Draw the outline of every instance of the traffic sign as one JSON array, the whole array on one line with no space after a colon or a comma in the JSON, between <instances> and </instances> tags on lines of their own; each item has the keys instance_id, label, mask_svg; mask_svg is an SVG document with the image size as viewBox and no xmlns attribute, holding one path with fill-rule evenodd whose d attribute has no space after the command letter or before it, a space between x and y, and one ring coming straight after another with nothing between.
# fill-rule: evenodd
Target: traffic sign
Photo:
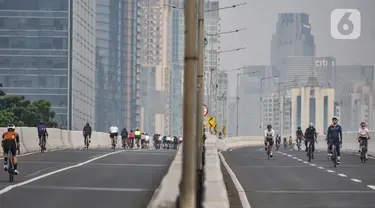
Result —
<instances>
[{"instance_id":1,"label":"traffic sign","mask_svg":"<svg viewBox=\"0 0 375 208\"><path fill-rule=\"evenodd\" d=\"M218 131L218 125L216 123L214 127L215 135Z\"/></svg>"},{"instance_id":2,"label":"traffic sign","mask_svg":"<svg viewBox=\"0 0 375 208\"><path fill-rule=\"evenodd\" d=\"M216 125L215 122L215 118L210 116L206 118L206 126L209 127L214 127Z\"/></svg>"},{"instance_id":3,"label":"traffic sign","mask_svg":"<svg viewBox=\"0 0 375 208\"><path fill-rule=\"evenodd\" d=\"M204 109L204 118L208 113L208 107L204 104L203 103Z\"/></svg>"},{"instance_id":4,"label":"traffic sign","mask_svg":"<svg viewBox=\"0 0 375 208\"><path fill-rule=\"evenodd\" d=\"M224 135L225 137L226 133L226 127L224 126L223 125L222 132Z\"/></svg>"}]
</instances>

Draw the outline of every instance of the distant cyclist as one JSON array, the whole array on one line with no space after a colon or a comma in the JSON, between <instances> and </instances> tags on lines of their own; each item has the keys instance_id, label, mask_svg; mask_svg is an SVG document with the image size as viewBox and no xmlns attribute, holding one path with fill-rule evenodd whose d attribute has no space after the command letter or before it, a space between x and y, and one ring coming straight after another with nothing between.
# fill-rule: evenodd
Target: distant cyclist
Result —
<instances>
[{"instance_id":1,"label":"distant cyclist","mask_svg":"<svg viewBox=\"0 0 375 208\"><path fill-rule=\"evenodd\" d=\"M83 129L84 145L86 145L86 140L87 138L89 143L90 143L92 131L92 129L89 123L86 123L86 124Z\"/></svg>"},{"instance_id":2,"label":"distant cyclist","mask_svg":"<svg viewBox=\"0 0 375 208\"><path fill-rule=\"evenodd\" d=\"M19 136L15 131L15 127L13 124L9 124L7 128L7 132L5 132L2 136L2 142L1 144L3 148L4 162L4 170L7 171L8 171L8 150L10 149L13 156L13 158L14 174L18 175L19 173L17 169L17 165L16 151L20 141Z\"/></svg>"},{"instance_id":3,"label":"distant cyclist","mask_svg":"<svg viewBox=\"0 0 375 208\"><path fill-rule=\"evenodd\" d=\"M116 144L119 130L117 126L113 125L112 125L109 130L109 135L111 139L111 147L113 150L113 146L112 145L114 141Z\"/></svg>"},{"instance_id":4,"label":"distant cyclist","mask_svg":"<svg viewBox=\"0 0 375 208\"><path fill-rule=\"evenodd\" d=\"M134 133L135 135L135 140L138 148L140 148L141 133L142 132L138 129L136 129Z\"/></svg>"},{"instance_id":5,"label":"distant cyclist","mask_svg":"<svg viewBox=\"0 0 375 208\"><path fill-rule=\"evenodd\" d=\"M122 131L121 130L122 145L124 147L125 147L127 138L128 138L128 132L126 128L124 127Z\"/></svg>"},{"instance_id":6,"label":"distant cyclist","mask_svg":"<svg viewBox=\"0 0 375 208\"><path fill-rule=\"evenodd\" d=\"M331 158L332 154L332 145L336 145L335 146L337 153L337 164L340 164L340 146L342 143L342 129L340 125L336 123L338 122L338 121L337 117L333 117L332 120L332 124L328 127L327 134L328 153L328 157Z\"/></svg>"},{"instance_id":7,"label":"distant cyclist","mask_svg":"<svg viewBox=\"0 0 375 208\"><path fill-rule=\"evenodd\" d=\"M359 128L358 133L359 150L360 153L361 151L361 141L363 141L365 146L367 147L368 145L368 139L370 139L370 136L368 128L366 127L366 123L364 122L361 123L361 128ZM366 154L366 158L367 160L367 156Z\"/></svg>"},{"instance_id":8,"label":"distant cyclist","mask_svg":"<svg viewBox=\"0 0 375 208\"><path fill-rule=\"evenodd\" d=\"M48 136L48 134L46 126L44 122L39 122L41 123L37 126L38 134L39 142L39 146L41 146L42 138L45 143L46 145L46 139ZM44 150L46 150L46 146L45 144Z\"/></svg>"},{"instance_id":9,"label":"distant cyclist","mask_svg":"<svg viewBox=\"0 0 375 208\"><path fill-rule=\"evenodd\" d=\"M267 128L264 132L264 138L265 150L267 151L268 142L270 146L270 157L272 157L273 156L272 149L274 142L275 135L275 131L273 130L271 125L269 124L268 123Z\"/></svg>"},{"instance_id":10,"label":"distant cyclist","mask_svg":"<svg viewBox=\"0 0 375 208\"><path fill-rule=\"evenodd\" d=\"M312 159L314 159L315 143L317 140L316 141L317 135L316 130L313 125L314 124L310 123L308 128L305 131L305 135L304 133L305 139L305 151L308 152L308 143L311 142L312 142Z\"/></svg>"}]
</instances>

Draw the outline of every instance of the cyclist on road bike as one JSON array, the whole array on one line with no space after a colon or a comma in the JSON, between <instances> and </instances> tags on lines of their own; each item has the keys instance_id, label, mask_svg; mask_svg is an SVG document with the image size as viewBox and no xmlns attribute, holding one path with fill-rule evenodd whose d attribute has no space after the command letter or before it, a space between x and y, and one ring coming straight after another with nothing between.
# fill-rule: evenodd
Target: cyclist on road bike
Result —
<instances>
[{"instance_id":1,"label":"cyclist on road bike","mask_svg":"<svg viewBox=\"0 0 375 208\"><path fill-rule=\"evenodd\" d=\"M135 133L134 131L135 136L136 144L137 142L137 147L140 148L141 133L142 132L138 129L136 129Z\"/></svg>"},{"instance_id":2,"label":"cyclist on road bike","mask_svg":"<svg viewBox=\"0 0 375 208\"><path fill-rule=\"evenodd\" d=\"M130 140L130 143L132 149L134 147L134 143L135 135L133 131L134 130L131 130L128 136Z\"/></svg>"},{"instance_id":3,"label":"cyclist on road bike","mask_svg":"<svg viewBox=\"0 0 375 208\"><path fill-rule=\"evenodd\" d=\"M269 124L268 123L267 128L264 132L264 138L265 150L267 151L268 142L270 146L270 156L271 158L273 153L272 151L273 143L274 145L275 131L271 128L273 127Z\"/></svg>"},{"instance_id":4,"label":"cyclist on road bike","mask_svg":"<svg viewBox=\"0 0 375 208\"><path fill-rule=\"evenodd\" d=\"M40 139L44 139L43 140L46 144L46 139L48 136L48 134L46 126L44 123L45 122L39 122L41 123L37 126L38 134L39 142L39 146L41 146L41 142L42 140ZM44 150L46 150L46 146L45 144Z\"/></svg>"},{"instance_id":5,"label":"cyclist on road bike","mask_svg":"<svg viewBox=\"0 0 375 208\"><path fill-rule=\"evenodd\" d=\"M126 141L126 140L128 137L128 132L126 128L124 127L122 131L121 132L122 146L123 147L125 147Z\"/></svg>"},{"instance_id":6,"label":"cyclist on road bike","mask_svg":"<svg viewBox=\"0 0 375 208\"><path fill-rule=\"evenodd\" d=\"M302 131L300 126L297 127L296 136L296 142L299 142L301 144L303 137L303 131Z\"/></svg>"},{"instance_id":7,"label":"cyclist on road bike","mask_svg":"<svg viewBox=\"0 0 375 208\"><path fill-rule=\"evenodd\" d=\"M364 143L367 148L368 144L368 139L370 139L370 136L368 128L366 126L365 122L363 122L361 123L361 127L358 131L358 136L359 148L359 152L361 152L361 141L363 140ZM367 156L366 154L366 158L367 160Z\"/></svg>"},{"instance_id":8,"label":"cyclist on road bike","mask_svg":"<svg viewBox=\"0 0 375 208\"><path fill-rule=\"evenodd\" d=\"M7 126L8 131L3 134L2 137L2 143L4 158L4 170L7 171L8 171L8 164L7 166L8 160L8 152L9 148L10 148L13 158L14 174L18 175L19 173L17 169L17 163L16 152L17 148L20 144L19 145L20 139L19 141L19 136L15 131L15 126L12 124L11 124Z\"/></svg>"},{"instance_id":9,"label":"cyclist on road bike","mask_svg":"<svg viewBox=\"0 0 375 208\"><path fill-rule=\"evenodd\" d=\"M90 143L92 131L92 129L89 123L86 123L86 124L83 129L84 145L86 145L86 138L88 137Z\"/></svg>"},{"instance_id":10,"label":"cyclist on road bike","mask_svg":"<svg viewBox=\"0 0 375 208\"><path fill-rule=\"evenodd\" d=\"M281 136L278 134L276 134L276 144L279 144L277 145L281 144Z\"/></svg>"},{"instance_id":11,"label":"cyclist on road bike","mask_svg":"<svg viewBox=\"0 0 375 208\"><path fill-rule=\"evenodd\" d=\"M312 142L312 159L314 159L315 144L317 137L316 129L314 127L312 123L310 123L308 128L305 131L304 138L305 136L305 149L306 147L305 151L308 152L308 142Z\"/></svg>"},{"instance_id":12,"label":"cyclist on road bike","mask_svg":"<svg viewBox=\"0 0 375 208\"><path fill-rule=\"evenodd\" d=\"M117 142L117 139L119 130L117 126L113 125L109 128L109 135L111 139L111 147L113 150L113 145L112 147L113 142Z\"/></svg>"},{"instance_id":13,"label":"cyclist on road bike","mask_svg":"<svg viewBox=\"0 0 375 208\"><path fill-rule=\"evenodd\" d=\"M338 121L337 117L333 117L332 120L332 124L328 127L327 134L328 153L328 157L331 158L332 154L332 146L331 144L335 145L335 146L337 153L337 164L340 164L340 155L341 157L340 150L340 146L342 143L342 129L340 125L336 123L338 122Z\"/></svg>"}]
</instances>

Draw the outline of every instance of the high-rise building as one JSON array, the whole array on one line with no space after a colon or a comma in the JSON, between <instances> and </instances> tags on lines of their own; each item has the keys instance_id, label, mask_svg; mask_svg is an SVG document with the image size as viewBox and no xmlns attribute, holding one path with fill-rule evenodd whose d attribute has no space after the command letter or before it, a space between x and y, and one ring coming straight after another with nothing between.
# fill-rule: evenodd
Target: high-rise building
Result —
<instances>
[{"instance_id":1,"label":"high-rise building","mask_svg":"<svg viewBox=\"0 0 375 208\"><path fill-rule=\"evenodd\" d=\"M172 17L171 30L171 52L172 50L171 60L172 64L171 69L171 116L171 135L177 135L182 134L182 86L181 78L183 74L184 66L184 46L185 40L184 29L185 31L184 22L184 11L180 9L172 9L171 12ZM181 0L172 0L171 3L174 6L178 8L183 8L185 2Z\"/></svg>"},{"instance_id":2,"label":"high-rise building","mask_svg":"<svg viewBox=\"0 0 375 208\"><path fill-rule=\"evenodd\" d=\"M302 13L280 13L276 25L276 30L275 34L273 34L271 42L271 65L280 67L281 63L281 58L289 56L315 56L315 47L314 38L311 33L311 26L308 14Z\"/></svg>"},{"instance_id":3,"label":"high-rise building","mask_svg":"<svg viewBox=\"0 0 375 208\"><path fill-rule=\"evenodd\" d=\"M325 87L330 87L334 78L332 74L336 66L335 64L336 60L332 57L323 57L301 56L288 56L290 57L285 57L281 59L280 72L280 81L282 85L289 84L293 82L302 84L306 83L310 76L314 76L317 77L320 86Z\"/></svg>"},{"instance_id":4,"label":"high-rise building","mask_svg":"<svg viewBox=\"0 0 375 208\"><path fill-rule=\"evenodd\" d=\"M228 73L224 71L219 71L218 76L218 98L217 96L218 104L218 110L217 114L216 123L218 126L220 132L223 128L223 127L227 128L228 120L228 108L227 104L228 88Z\"/></svg>"},{"instance_id":5,"label":"high-rise building","mask_svg":"<svg viewBox=\"0 0 375 208\"><path fill-rule=\"evenodd\" d=\"M143 110L143 112L148 112L153 115L148 115L144 114L143 117L155 116L155 129L144 129L144 131L155 132L163 134L171 134L171 97L170 93L171 83L171 62L170 57L171 53L170 49L171 45L168 36L170 33L171 10L174 9L165 4L165 0L138 0L137 11L138 16L137 35L137 62L139 66L140 73L141 68L156 69L155 76L155 99L152 104L145 104L145 102L141 109L152 107L152 111ZM144 118L141 118L143 123Z\"/></svg>"},{"instance_id":6,"label":"high-rise building","mask_svg":"<svg viewBox=\"0 0 375 208\"><path fill-rule=\"evenodd\" d=\"M59 125L66 126L70 129L82 129L86 122L90 122L95 127L96 118L95 111L95 70L96 47L95 32L96 2L87 0L56 0L52 1L36 0L1 0L0 5L1 10L0 15L0 81L3 85L3 90L9 95L22 95L33 101L43 99L52 102L52 110L57 113L55 118Z\"/></svg>"},{"instance_id":7,"label":"high-rise building","mask_svg":"<svg viewBox=\"0 0 375 208\"><path fill-rule=\"evenodd\" d=\"M136 49L134 46L135 41L136 19L136 0L96 0L96 38L97 54L96 67L97 71L96 76L96 114L98 118L96 124L96 130L106 131L112 125L116 125L121 127L132 128L138 126L134 114L137 110L137 105L133 102L136 92L134 86L136 86L136 64L135 59Z\"/></svg>"},{"instance_id":8,"label":"high-rise building","mask_svg":"<svg viewBox=\"0 0 375 208\"><path fill-rule=\"evenodd\" d=\"M209 115L216 117L218 112L217 111L217 104L216 97L218 96L217 87L219 65L218 64L220 52L220 47L219 34L220 30L219 23L219 0L210 0L205 2L205 20L204 22L205 26L204 28L206 36L207 44L205 48L205 59L204 68L205 72L204 77L206 85L205 86L205 102L209 109Z\"/></svg>"}]
</instances>

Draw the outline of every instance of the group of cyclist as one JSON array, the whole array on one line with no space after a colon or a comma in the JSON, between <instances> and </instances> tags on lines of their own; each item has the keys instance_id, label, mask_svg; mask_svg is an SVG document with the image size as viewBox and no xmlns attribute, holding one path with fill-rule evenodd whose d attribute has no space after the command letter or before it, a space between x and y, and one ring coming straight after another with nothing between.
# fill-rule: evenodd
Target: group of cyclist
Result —
<instances>
[{"instance_id":1,"label":"group of cyclist","mask_svg":"<svg viewBox=\"0 0 375 208\"><path fill-rule=\"evenodd\" d=\"M329 159L332 157L332 146L334 145L337 152L337 164L340 164L341 155L340 148L342 144L342 129L338 122L338 118L333 116L332 120L332 124L328 128L326 136L327 144L328 148L327 149ZM311 141L312 145L312 160L314 157L315 147L315 143L317 143L317 133L312 123L310 123L308 128L305 130L304 134L301 128L302 127L298 127L296 133L296 141L301 144L303 139L305 142L305 151L308 152L308 145ZM270 157L272 157L272 149L275 139L278 146L281 142L281 138L277 133L275 136L275 131L273 130L271 125L269 124L264 132L264 138L265 150L267 151L268 144L270 147ZM362 122L358 132L359 151L361 151L361 146L362 144L366 146L368 145L368 139L370 139L369 129L366 126L365 122ZM284 138L284 142L286 142L286 138ZM366 161L367 159L367 153L366 155Z\"/></svg>"}]
</instances>

